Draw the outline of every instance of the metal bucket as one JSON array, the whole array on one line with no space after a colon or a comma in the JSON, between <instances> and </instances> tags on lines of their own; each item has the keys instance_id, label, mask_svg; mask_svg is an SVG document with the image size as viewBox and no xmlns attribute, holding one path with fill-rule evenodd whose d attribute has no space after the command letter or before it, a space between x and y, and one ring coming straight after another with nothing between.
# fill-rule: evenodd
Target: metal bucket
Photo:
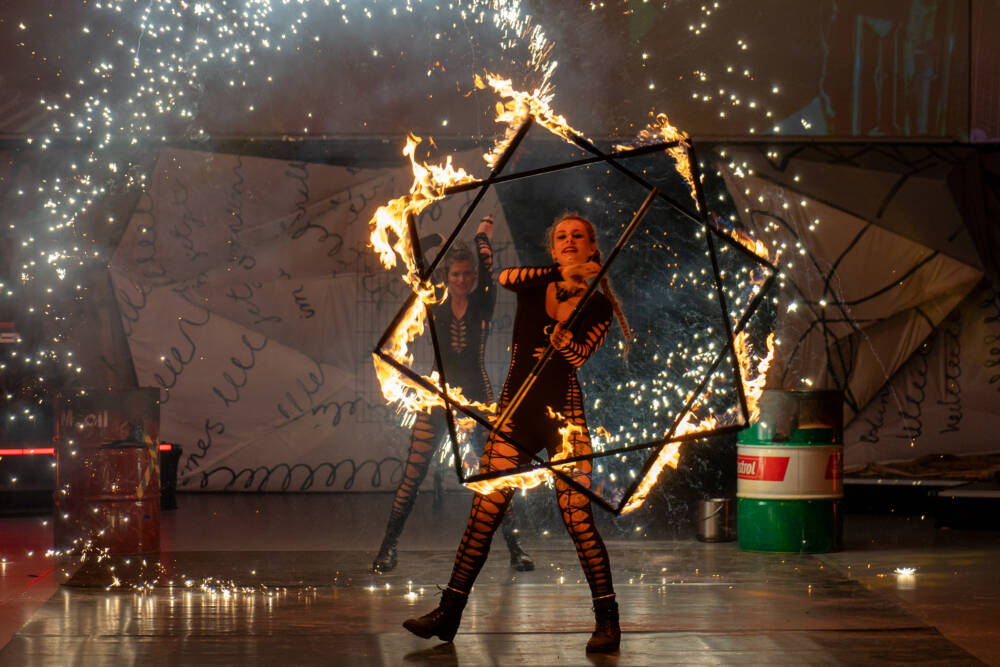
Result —
<instances>
[{"instance_id":1,"label":"metal bucket","mask_svg":"<svg viewBox=\"0 0 1000 667\"><path fill-rule=\"evenodd\" d=\"M698 504L697 539L704 542L723 542L735 539L735 531L733 527L734 514L732 510L732 503L730 498L714 498L700 500Z\"/></svg>"}]
</instances>

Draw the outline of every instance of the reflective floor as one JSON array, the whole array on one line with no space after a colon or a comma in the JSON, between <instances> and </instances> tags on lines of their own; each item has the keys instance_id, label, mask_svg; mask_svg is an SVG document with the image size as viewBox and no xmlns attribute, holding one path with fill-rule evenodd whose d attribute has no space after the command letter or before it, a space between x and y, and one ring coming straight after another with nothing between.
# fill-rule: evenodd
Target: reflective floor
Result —
<instances>
[{"instance_id":1,"label":"reflective floor","mask_svg":"<svg viewBox=\"0 0 1000 667\"><path fill-rule=\"evenodd\" d=\"M678 529L671 535L606 522L624 633L620 655L587 657L583 649L593 625L589 599L570 540L564 533L524 525L524 542L539 567L531 573L513 572L500 539L470 599L460 632L452 645L415 638L400 627L402 620L433 608L449 573L469 497L449 492L435 508L431 495L422 496L402 538L399 568L386 576L368 573L391 499L387 494L321 494L290 496L182 494L178 510L163 514L162 572L155 586L144 591L58 585L52 559L43 554L51 543L51 529L38 517L0 518L0 660L0 665L310 665L571 665L766 664L771 665L1000 664L1000 532L947 530L917 517L847 515L843 552L817 555L743 553L734 542L702 543ZM897 575L895 569L916 568L913 575Z\"/></svg>"}]
</instances>

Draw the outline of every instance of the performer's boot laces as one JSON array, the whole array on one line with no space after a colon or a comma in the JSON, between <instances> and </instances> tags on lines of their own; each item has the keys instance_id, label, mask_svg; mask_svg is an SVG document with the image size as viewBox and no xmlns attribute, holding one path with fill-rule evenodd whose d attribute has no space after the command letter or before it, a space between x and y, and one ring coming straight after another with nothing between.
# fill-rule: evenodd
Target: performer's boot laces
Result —
<instances>
[{"instance_id":1,"label":"performer's boot laces","mask_svg":"<svg viewBox=\"0 0 1000 667\"><path fill-rule=\"evenodd\" d=\"M442 591L440 604L436 609L421 617L407 620L403 623L403 627L418 636L426 639L435 636L446 642L451 642L456 634L461 621L461 616L469 596L448 587Z\"/></svg>"},{"instance_id":2,"label":"performer's boot laces","mask_svg":"<svg viewBox=\"0 0 1000 667\"><path fill-rule=\"evenodd\" d=\"M613 596L594 600L595 622L595 629L586 647L586 653L613 653L618 651L620 645L621 633L619 623L618 605Z\"/></svg>"}]
</instances>

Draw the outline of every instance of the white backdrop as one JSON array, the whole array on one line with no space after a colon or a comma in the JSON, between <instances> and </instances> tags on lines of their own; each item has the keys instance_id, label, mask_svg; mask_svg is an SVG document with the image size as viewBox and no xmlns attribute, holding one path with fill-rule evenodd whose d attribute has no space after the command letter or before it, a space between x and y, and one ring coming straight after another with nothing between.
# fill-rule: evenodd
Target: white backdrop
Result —
<instances>
[{"instance_id":1,"label":"white backdrop","mask_svg":"<svg viewBox=\"0 0 1000 667\"><path fill-rule=\"evenodd\" d=\"M185 490L363 490L395 488L409 435L380 395L372 367L371 350L407 294L397 274L383 270L368 247L368 221L378 206L410 189L410 169L366 170L167 149L160 154L148 193L143 194L112 260L111 271L118 304L140 385L161 388L161 440L183 446L178 485ZM495 384L504 372L513 299L501 293L488 354L488 370ZM441 201L421 215L420 234L451 231L472 196L464 194ZM475 216L490 214L497 220L494 242L499 267L515 261L500 205L491 192L478 207ZM478 153L458 156L461 165L482 164ZM476 226L473 220L460 238L470 242Z\"/></svg>"},{"instance_id":2,"label":"white backdrop","mask_svg":"<svg viewBox=\"0 0 1000 667\"><path fill-rule=\"evenodd\" d=\"M787 249L779 262L787 280L775 313L775 329L779 343L768 379L768 387L794 389L844 389L849 396L845 403L845 466L856 467L875 462L910 460L929 455L987 453L1000 450L995 435L1000 429L1000 297L981 284L982 270L847 211L848 207L875 197L879 202L899 177L870 171L869 192L852 191L847 183L829 183L845 190L836 207L758 175L740 175L720 161L719 166L745 226L770 245L783 243ZM917 193L920 205L908 206L909 223L898 212L896 224L900 229L926 230L946 236L953 224L941 212L953 206L947 189L936 184ZM844 174L809 173L816 183ZM758 172L766 171L759 160L753 164Z\"/></svg>"}]
</instances>

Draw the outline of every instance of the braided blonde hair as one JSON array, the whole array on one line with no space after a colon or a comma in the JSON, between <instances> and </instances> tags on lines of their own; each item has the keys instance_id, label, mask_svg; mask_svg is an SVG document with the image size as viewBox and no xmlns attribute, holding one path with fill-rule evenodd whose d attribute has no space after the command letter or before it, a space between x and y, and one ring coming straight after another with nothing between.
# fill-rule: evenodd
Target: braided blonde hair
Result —
<instances>
[{"instance_id":1,"label":"braided blonde hair","mask_svg":"<svg viewBox=\"0 0 1000 667\"><path fill-rule=\"evenodd\" d=\"M600 280L601 291L610 302L614 313L623 333L624 341L624 357L627 361L631 334L628 322L617 297L611 286L606 273ZM586 227L589 240L596 246L596 228L590 220L576 213L568 212L561 215L547 230L547 241L550 254L554 246L554 237L557 227L562 223L568 220L576 220L582 222ZM594 254L588 259L600 263L602 258L600 250L596 249Z\"/></svg>"}]
</instances>

